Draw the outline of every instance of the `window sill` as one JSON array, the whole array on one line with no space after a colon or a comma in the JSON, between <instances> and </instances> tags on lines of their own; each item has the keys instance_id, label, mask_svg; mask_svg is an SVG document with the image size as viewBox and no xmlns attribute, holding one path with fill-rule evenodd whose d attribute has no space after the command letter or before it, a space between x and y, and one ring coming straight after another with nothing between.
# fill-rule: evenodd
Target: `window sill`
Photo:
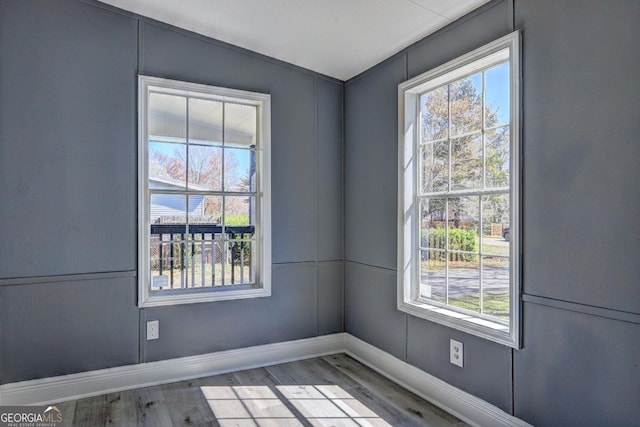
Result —
<instances>
[{"instance_id":1,"label":"window sill","mask_svg":"<svg viewBox=\"0 0 640 427\"><path fill-rule=\"evenodd\" d=\"M461 312L452 310L442 306L429 304L421 301L401 301L398 305L399 310L410 315L427 320L473 335L516 349L520 348L519 344L516 340L512 330L511 334L509 325L493 321Z\"/></svg>"},{"instance_id":2,"label":"window sill","mask_svg":"<svg viewBox=\"0 0 640 427\"><path fill-rule=\"evenodd\" d=\"M230 289L228 288L208 288L205 290L171 291L161 292L163 291L156 291L151 294L146 294L140 299L139 307L150 307L200 303L245 299L271 296L271 290L266 288L252 288L248 286L235 286Z\"/></svg>"}]
</instances>

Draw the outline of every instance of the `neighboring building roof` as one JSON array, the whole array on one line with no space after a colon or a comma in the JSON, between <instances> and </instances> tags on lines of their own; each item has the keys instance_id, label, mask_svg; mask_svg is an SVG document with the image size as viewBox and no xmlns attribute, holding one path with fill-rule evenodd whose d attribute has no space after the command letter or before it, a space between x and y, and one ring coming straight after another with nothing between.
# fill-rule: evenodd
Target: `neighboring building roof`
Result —
<instances>
[{"instance_id":1,"label":"neighboring building roof","mask_svg":"<svg viewBox=\"0 0 640 427\"><path fill-rule=\"evenodd\" d=\"M153 190L160 190L164 189L171 190L184 190L184 181L180 181L175 179L169 178L150 177L148 181L149 183L149 188ZM212 189L202 185L189 183L189 189L199 191L209 191Z\"/></svg>"}]
</instances>

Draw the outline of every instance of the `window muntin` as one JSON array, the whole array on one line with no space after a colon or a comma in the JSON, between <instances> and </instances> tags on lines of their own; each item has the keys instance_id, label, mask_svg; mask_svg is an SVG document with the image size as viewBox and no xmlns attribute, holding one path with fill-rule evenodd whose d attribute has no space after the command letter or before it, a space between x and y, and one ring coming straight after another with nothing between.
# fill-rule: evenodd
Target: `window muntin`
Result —
<instances>
[{"instance_id":1,"label":"window muntin","mask_svg":"<svg viewBox=\"0 0 640 427\"><path fill-rule=\"evenodd\" d=\"M139 303L143 306L196 302L270 295L269 140L269 121L270 99L268 95L143 76L140 76L139 199Z\"/></svg>"},{"instance_id":2,"label":"window muntin","mask_svg":"<svg viewBox=\"0 0 640 427\"><path fill-rule=\"evenodd\" d=\"M515 347L519 346L519 299L518 204L519 182L518 116L519 34L514 33L400 85L399 90L400 125L399 132L399 243L398 306L400 310ZM503 238L507 230L509 239Z\"/></svg>"}]
</instances>

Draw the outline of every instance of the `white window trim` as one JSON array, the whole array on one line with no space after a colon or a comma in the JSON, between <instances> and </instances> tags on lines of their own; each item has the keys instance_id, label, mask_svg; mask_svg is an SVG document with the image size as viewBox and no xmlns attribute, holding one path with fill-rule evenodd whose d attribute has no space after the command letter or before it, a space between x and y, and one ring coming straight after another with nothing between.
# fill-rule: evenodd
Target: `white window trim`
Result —
<instances>
[{"instance_id":1,"label":"white window trim","mask_svg":"<svg viewBox=\"0 0 640 427\"><path fill-rule=\"evenodd\" d=\"M399 143L398 160L398 206L397 279L398 291L397 306L400 311L515 348L521 348L521 312L520 189L521 174L520 169L520 32L516 31L403 83L398 86L398 139ZM510 222L510 316L508 333L504 325L476 316L440 305L425 303L425 299L419 299L418 222L419 215L414 192L418 170L416 152L418 126L418 99L420 94L468 75L479 66L487 67L508 57L499 53L508 48L510 63L511 122L510 185L511 211Z\"/></svg>"},{"instance_id":2,"label":"white window trim","mask_svg":"<svg viewBox=\"0 0 640 427\"><path fill-rule=\"evenodd\" d=\"M271 158L270 140L271 130L271 95L259 93L139 75L138 80L138 268L138 307L146 307L184 304L271 296L271 272L272 268L271 251ZM163 92L200 97L204 94L221 101L236 102L256 105L258 113L258 131L260 142L257 147L256 168L260 177L257 181L257 195L259 210L256 221L256 267L255 278L260 287L233 289L233 286L222 288L211 287L184 291L169 291L155 294L149 292L149 203L147 157L148 159L148 139L147 118L143 116L148 111L148 95L151 87L161 88Z\"/></svg>"}]
</instances>

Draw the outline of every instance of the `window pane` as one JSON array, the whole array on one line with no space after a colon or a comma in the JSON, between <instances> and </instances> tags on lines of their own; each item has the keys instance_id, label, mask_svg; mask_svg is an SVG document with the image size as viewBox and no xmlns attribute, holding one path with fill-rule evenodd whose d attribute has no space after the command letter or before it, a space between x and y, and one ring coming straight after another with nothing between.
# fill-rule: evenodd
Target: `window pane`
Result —
<instances>
[{"instance_id":1,"label":"window pane","mask_svg":"<svg viewBox=\"0 0 640 427\"><path fill-rule=\"evenodd\" d=\"M222 284L222 277L221 273L223 246L221 219L222 215L222 196L188 195L191 210L189 212L189 230L188 243L189 247L188 256L189 260L188 273L190 287L202 287Z\"/></svg>"},{"instance_id":2,"label":"window pane","mask_svg":"<svg viewBox=\"0 0 640 427\"><path fill-rule=\"evenodd\" d=\"M222 285L222 272L224 255L224 242L223 237L220 231L221 227L218 225L197 225L191 228L191 232L189 243L190 247L189 258L189 282L192 287L206 287Z\"/></svg>"},{"instance_id":3,"label":"window pane","mask_svg":"<svg viewBox=\"0 0 640 427\"><path fill-rule=\"evenodd\" d=\"M186 223L187 201L186 196L169 194L152 194L150 198L150 263L151 273L150 290L154 290L182 288L186 286L186 279L184 274L186 269L186 261L184 256Z\"/></svg>"},{"instance_id":4,"label":"window pane","mask_svg":"<svg viewBox=\"0 0 640 427\"><path fill-rule=\"evenodd\" d=\"M226 145L249 147L256 144L257 110L255 106L245 105L239 104L225 103L224 128L224 141Z\"/></svg>"},{"instance_id":5,"label":"window pane","mask_svg":"<svg viewBox=\"0 0 640 427\"><path fill-rule=\"evenodd\" d=\"M150 287L151 290L161 290L169 288L168 276L165 274L168 270L168 263L166 259L166 254L168 254L168 246L161 243L158 235L152 235L150 242L150 274L151 278Z\"/></svg>"},{"instance_id":6,"label":"window pane","mask_svg":"<svg viewBox=\"0 0 640 427\"><path fill-rule=\"evenodd\" d=\"M431 251L421 251L420 284L420 297L429 299L446 304L446 264L445 259L446 253L442 251L429 250Z\"/></svg>"},{"instance_id":7,"label":"window pane","mask_svg":"<svg viewBox=\"0 0 640 427\"><path fill-rule=\"evenodd\" d=\"M478 253L479 204L479 196L468 196L470 197L450 198L448 201L448 237L449 235L448 248L451 251L460 251Z\"/></svg>"},{"instance_id":8,"label":"window pane","mask_svg":"<svg viewBox=\"0 0 640 427\"><path fill-rule=\"evenodd\" d=\"M482 185L482 175L483 171L482 154L482 138L480 133L462 137L451 140L451 190L474 189L480 189Z\"/></svg>"},{"instance_id":9,"label":"window pane","mask_svg":"<svg viewBox=\"0 0 640 427\"><path fill-rule=\"evenodd\" d=\"M209 146L195 145L189 144L189 188L193 190L208 191L220 191L222 188L222 148Z\"/></svg>"},{"instance_id":10,"label":"window pane","mask_svg":"<svg viewBox=\"0 0 640 427\"><path fill-rule=\"evenodd\" d=\"M220 234L216 234L212 243L212 252L211 259L213 264L212 275L212 279L211 279L215 286L222 286L224 283L224 270L226 252L225 249L225 242L224 235Z\"/></svg>"},{"instance_id":11,"label":"window pane","mask_svg":"<svg viewBox=\"0 0 640 427\"><path fill-rule=\"evenodd\" d=\"M507 126L486 132L485 136L486 140L485 145L486 149L485 154L485 187L489 188L496 187L505 187L509 186L510 172L510 136L509 127Z\"/></svg>"},{"instance_id":12,"label":"window pane","mask_svg":"<svg viewBox=\"0 0 640 427\"><path fill-rule=\"evenodd\" d=\"M446 140L437 142L427 143L421 146L421 172L422 192L425 193L448 191L448 158L449 142Z\"/></svg>"},{"instance_id":13,"label":"window pane","mask_svg":"<svg viewBox=\"0 0 640 427\"><path fill-rule=\"evenodd\" d=\"M451 115L451 136L454 136L480 130L482 127L482 74L478 73L449 84Z\"/></svg>"},{"instance_id":14,"label":"window pane","mask_svg":"<svg viewBox=\"0 0 640 427\"><path fill-rule=\"evenodd\" d=\"M478 244L479 210L479 196L470 196L468 197L452 198L448 199L448 232L449 284L448 288L449 298L449 304L475 311L479 311L479 269Z\"/></svg>"},{"instance_id":15,"label":"window pane","mask_svg":"<svg viewBox=\"0 0 640 427\"><path fill-rule=\"evenodd\" d=\"M227 253L225 269L225 285L251 284L255 282L255 274L253 264L254 255L253 253L255 245L253 240L243 238L247 234L228 234L227 247Z\"/></svg>"},{"instance_id":16,"label":"window pane","mask_svg":"<svg viewBox=\"0 0 640 427\"><path fill-rule=\"evenodd\" d=\"M149 93L148 132L149 138L168 141L186 142L187 129L186 122L186 98L182 96L171 95L156 93Z\"/></svg>"},{"instance_id":17,"label":"window pane","mask_svg":"<svg viewBox=\"0 0 640 427\"><path fill-rule=\"evenodd\" d=\"M509 62L505 62L485 71L485 119L487 128L510 123L510 95L509 72Z\"/></svg>"},{"instance_id":18,"label":"window pane","mask_svg":"<svg viewBox=\"0 0 640 427\"><path fill-rule=\"evenodd\" d=\"M186 270L186 261L183 255L183 249L185 241L181 239L182 235L181 233L162 235L162 240L159 240L159 235L152 235L150 249L150 290L155 291L171 289L179 289L183 287L183 283L186 284L184 274Z\"/></svg>"},{"instance_id":19,"label":"window pane","mask_svg":"<svg viewBox=\"0 0 640 427\"><path fill-rule=\"evenodd\" d=\"M204 209L206 222L209 224L222 224L222 196L206 196L204 200Z\"/></svg>"},{"instance_id":20,"label":"window pane","mask_svg":"<svg viewBox=\"0 0 640 427\"><path fill-rule=\"evenodd\" d=\"M483 239L482 253L509 256L509 240L504 238L509 236L509 219L510 213L509 198L509 194L498 194L494 195L487 195L482 197Z\"/></svg>"},{"instance_id":21,"label":"window pane","mask_svg":"<svg viewBox=\"0 0 640 427\"><path fill-rule=\"evenodd\" d=\"M480 282L479 257L475 255L456 253L449 253L449 271L448 286L449 304L464 309L480 312Z\"/></svg>"},{"instance_id":22,"label":"window pane","mask_svg":"<svg viewBox=\"0 0 640 427\"><path fill-rule=\"evenodd\" d=\"M190 226L200 224L204 225L209 224L213 225L221 223L222 215L222 196L213 196L193 194L188 196L189 211L188 216Z\"/></svg>"},{"instance_id":23,"label":"window pane","mask_svg":"<svg viewBox=\"0 0 640 427\"><path fill-rule=\"evenodd\" d=\"M225 205L224 222L225 226L242 225L254 225L255 211L256 202L255 197L235 196L224 196Z\"/></svg>"},{"instance_id":24,"label":"window pane","mask_svg":"<svg viewBox=\"0 0 640 427\"><path fill-rule=\"evenodd\" d=\"M421 223L420 227L421 237L421 242L420 244L422 248L437 249L443 250L446 249L445 238L445 218L446 208L445 199L423 199L420 203L420 213Z\"/></svg>"},{"instance_id":25,"label":"window pane","mask_svg":"<svg viewBox=\"0 0 640 427\"><path fill-rule=\"evenodd\" d=\"M222 102L200 99L191 98L189 101L189 142L203 144L222 144L222 120L223 106Z\"/></svg>"},{"instance_id":26,"label":"window pane","mask_svg":"<svg viewBox=\"0 0 640 427\"><path fill-rule=\"evenodd\" d=\"M251 192L255 191L255 175L256 171L255 164L255 151L248 149L225 148L224 151L225 160L224 165L224 191Z\"/></svg>"},{"instance_id":27,"label":"window pane","mask_svg":"<svg viewBox=\"0 0 640 427\"><path fill-rule=\"evenodd\" d=\"M482 263L483 301L483 313L486 314L496 316L508 322L509 316L509 258L482 256Z\"/></svg>"},{"instance_id":28,"label":"window pane","mask_svg":"<svg viewBox=\"0 0 640 427\"><path fill-rule=\"evenodd\" d=\"M154 141L149 141L149 161L148 165L149 183L149 188L153 190L160 189L171 190L184 189L186 173L185 174L186 144L166 143Z\"/></svg>"},{"instance_id":29,"label":"window pane","mask_svg":"<svg viewBox=\"0 0 640 427\"><path fill-rule=\"evenodd\" d=\"M150 198L150 207L149 211L150 215L150 224L185 224L186 222L187 203L185 195L161 194L152 194Z\"/></svg>"},{"instance_id":30,"label":"window pane","mask_svg":"<svg viewBox=\"0 0 640 427\"><path fill-rule=\"evenodd\" d=\"M448 86L443 86L421 95L420 100L422 142L426 142L436 140L447 138L449 122L448 117L449 112L448 101Z\"/></svg>"}]
</instances>

